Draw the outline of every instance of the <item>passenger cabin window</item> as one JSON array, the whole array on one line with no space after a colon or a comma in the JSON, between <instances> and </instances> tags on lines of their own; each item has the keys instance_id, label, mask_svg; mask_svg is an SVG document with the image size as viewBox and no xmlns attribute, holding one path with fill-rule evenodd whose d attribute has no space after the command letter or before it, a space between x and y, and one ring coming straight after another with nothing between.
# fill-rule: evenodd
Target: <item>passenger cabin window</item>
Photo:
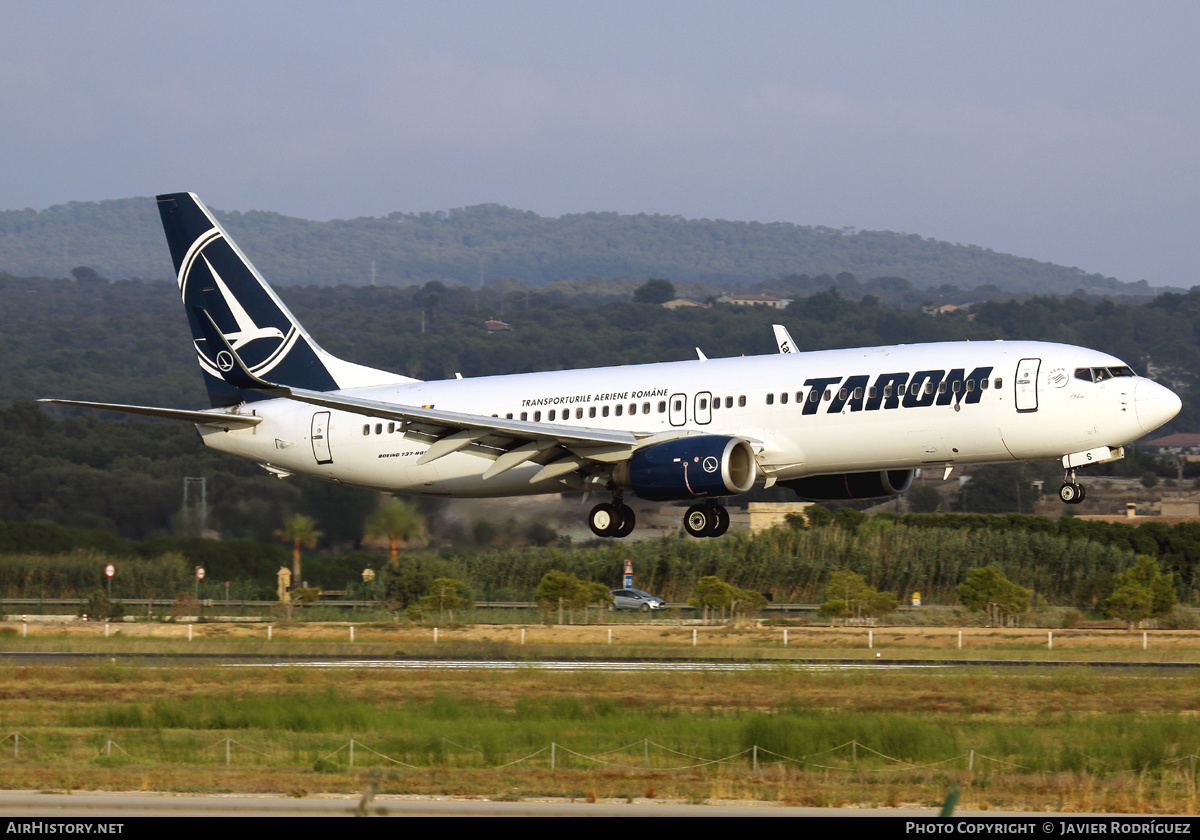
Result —
<instances>
[{"instance_id":1,"label":"passenger cabin window","mask_svg":"<svg viewBox=\"0 0 1200 840\"><path fill-rule=\"evenodd\" d=\"M369 424L365 424L363 427L363 435L366 436L370 434L370 428Z\"/></svg>"},{"instance_id":2,"label":"passenger cabin window","mask_svg":"<svg viewBox=\"0 0 1200 840\"><path fill-rule=\"evenodd\" d=\"M541 420L541 412L539 411L535 411L533 416L534 422L540 422Z\"/></svg>"},{"instance_id":3,"label":"passenger cabin window","mask_svg":"<svg viewBox=\"0 0 1200 840\"><path fill-rule=\"evenodd\" d=\"M746 407L746 396L742 395L738 397L738 407Z\"/></svg>"},{"instance_id":4,"label":"passenger cabin window","mask_svg":"<svg viewBox=\"0 0 1200 840\"><path fill-rule=\"evenodd\" d=\"M774 405L774 399L775 395L772 393L766 394L766 405Z\"/></svg>"},{"instance_id":5,"label":"passenger cabin window","mask_svg":"<svg viewBox=\"0 0 1200 840\"><path fill-rule=\"evenodd\" d=\"M733 397L725 397L725 408L733 408Z\"/></svg>"},{"instance_id":6,"label":"passenger cabin window","mask_svg":"<svg viewBox=\"0 0 1200 840\"><path fill-rule=\"evenodd\" d=\"M632 417L637 414L637 404L632 402L629 406L629 413Z\"/></svg>"},{"instance_id":7,"label":"passenger cabin window","mask_svg":"<svg viewBox=\"0 0 1200 840\"><path fill-rule=\"evenodd\" d=\"M580 406L580 408L576 408L576 412L575 415L576 419L583 419L583 410Z\"/></svg>"},{"instance_id":8,"label":"passenger cabin window","mask_svg":"<svg viewBox=\"0 0 1200 840\"><path fill-rule=\"evenodd\" d=\"M382 434L382 430L383 428L382 423L377 423L375 426L375 433L378 434Z\"/></svg>"},{"instance_id":9,"label":"passenger cabin window","mask_svg":"<svg viewBox=\"0 0 1200 840\"><path fill-rule=\"evenodd\" d=\"M658 405L658 413L666 413L666 401L660 401Z\"/></svg>"},{"instance_id":10,"label":"passenger cabin window","mask_svg":"<svg viewBox=\"0 0 1200 840\"><path fill-rule=\"evenodd\" d=\"M994 387L997 389L1002 389L1003 385L1003 378L998 376L995 380Z\"/></svg>"},{"instance_id":11,"label":"passenger cabin window","mask_svg":"<svg viewBox=\"0 0 1200 840\"><path fill-rule=\"evenodd\" d=\"M548 413L548 420L552 422L556 419L556 410L550 410Z\"/></svg>"},{"instance_id":12,"label":"passenger cabin window","mask_svg":"<svg viewBox=\"0 0 1200 840\"><path fill-rule=\"evenodd\" d=\"M528 413L526 412L522 412L521 411L520 418L523 422L528 420Z\"/></svg>"},{"instance_id":13,"label":"passenger cabin window","mask_svg":"<svg viewBox=\"0 0 1200 840\"><path fill-rule=\"evenodd\" d=\"M589 418L595 418L596 416L597 410L595 406L591 406L589 409Z\"/></svg>"},{"instance_id":14,"label":"passenger cabin window","mask_svg":"<svg viewBox=\"0 0 1200 840\"><path fill-rule=\"evenodd\" d=\"M603 417L608 417L610 412L610 408L608 405L604 405L601 412Z\"/></svg>"},{"instance_id":15,"label":"passenger cabin window","mask_svg":"<svg viewBox=\"0 0 1200 840\"><path fill-rule=\"evenodd\" d=\"M783 391L780 395L780 404L788 404L788 393Z\"/></svg>"},{"instance_id":16,"label":"passenger cabin window","mask_svg":"<svg viewBox=\"0 0 1200 840\"><path fill-rule=\"evenodd\" d=\"M651 411L651 405L648 401L642 404L642 414L649 414Z\"/></svg>"}]
</instances>

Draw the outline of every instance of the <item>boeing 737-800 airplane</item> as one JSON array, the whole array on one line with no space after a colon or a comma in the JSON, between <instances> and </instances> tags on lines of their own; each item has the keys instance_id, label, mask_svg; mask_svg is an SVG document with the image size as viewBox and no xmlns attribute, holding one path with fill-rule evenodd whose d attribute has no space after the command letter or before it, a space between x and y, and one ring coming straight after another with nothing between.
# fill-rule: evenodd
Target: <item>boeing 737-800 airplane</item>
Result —
<instances>
[{"instance_id":1,"label":"boeing 737-800 airplane","mask_svg":"<svg viewBox=\"0 0 1200 840\"><path fill-rule=\"evenodd\" d=\"M777 483L810 500L869 498L903 493L919 469L1061 457L1066 475L1059 495L1068 504L1083 500L1075 469L1123 457L1123 446L1169 421L1181 408L1179 397L1110 355L1078 347L1040 342L961 342L796 353L786 329L776 328L780 354L424 382L331 357L309 336L195 195L182 193L158 196L159 208L212 409L193 411L60 400L54 402L195 423L205 445L255 461L276 475L304 474L394 493L454 497L492 497L599 489L612 497L590 510L589 525L599 536L627 536L635 523L624 492L647 500L692 500L683 525L693 536L721 536L730 521L719 499Z\"/></svg>"}]
</instances>

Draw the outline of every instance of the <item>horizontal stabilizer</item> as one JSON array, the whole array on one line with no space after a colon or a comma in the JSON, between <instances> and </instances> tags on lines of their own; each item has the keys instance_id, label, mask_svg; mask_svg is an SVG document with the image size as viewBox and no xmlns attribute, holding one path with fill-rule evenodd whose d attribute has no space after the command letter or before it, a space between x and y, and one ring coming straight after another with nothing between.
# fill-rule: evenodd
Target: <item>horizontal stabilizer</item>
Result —
<instances>
[{"instance_id":1,"label":"horizontal stabilizer","mask_svg":"<svg viewBox=\"0 0 1200 840\"><path fill-rule=\"evenodd\" d=\"M262 422L262 417L250 415L230 414L220 412L194 411L152 407L55 399L42 399L37 402L74 406L190 423L229 430L249 428Z\"/></svg>"}]
</instances>

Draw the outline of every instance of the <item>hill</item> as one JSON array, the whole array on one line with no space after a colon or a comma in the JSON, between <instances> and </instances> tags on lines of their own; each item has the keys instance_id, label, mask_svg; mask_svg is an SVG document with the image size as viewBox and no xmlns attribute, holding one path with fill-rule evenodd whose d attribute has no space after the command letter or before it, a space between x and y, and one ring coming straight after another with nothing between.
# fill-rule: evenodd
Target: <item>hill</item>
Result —
<instances>
[{"instance_id":1,"label":"hill","mask_svg":"<svg viewBox=\"0 0 1200 840\"><path fill-rule=\"evenodd\" d=\"M1069 295L1082 288L1092 294L1149 296L1153 290L1142 281L1133 285L1081 270L907 234L793 225L594 212L551 218L498 205L480 205L448 211L316 222L263 211L215 213L264 275L275 285L422 285L428 281L475 286L507 277L535 286L582 278L659 277L717 288L735 288L789 276L849 273L862 277L903 277L918 289L991 287L1006 293ZM97 202L74 202L41 210L0 211L0 271L19 276L64 277L76 266L87 266L107 278L171 279L170 263L154 201L148 197Z\"/></svg>"}]
</instances>

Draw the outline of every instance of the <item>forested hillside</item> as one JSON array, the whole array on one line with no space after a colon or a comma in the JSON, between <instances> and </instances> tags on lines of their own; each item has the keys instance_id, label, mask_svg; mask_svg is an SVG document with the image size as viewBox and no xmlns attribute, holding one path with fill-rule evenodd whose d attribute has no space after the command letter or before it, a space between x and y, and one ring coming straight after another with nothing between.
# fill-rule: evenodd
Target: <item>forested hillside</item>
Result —
<instances>
[{"instance_id":1,"label":"forested hillside","mask_svg":"<svg viewBox=\"0 0 1200 840\"><path fill-rule=\"evenodd\" d=\"M723 305L668 310L615 294L607 298L499 284L480 290L431 283L421 287L290 287L280 291L283 298L323 347L352 361L427 379L601 366L692 359L698 346L711 357L775 352L771 323L787 325L801 350L949 340L1036 339L1066 342L1107 351L1178 390L1185 399L1185 409L1166 431L1200 429L1200 394L1195 390L1200 361L1200 291L1163 295L1144 305L1046 297L980 304L973 309L932 317L919 311L890 309L871 294L854 301L831 289L795 301L784 311ZM0 349L7 364L0 368L0 404L49 396L188 407L206 402L175 285L165 282L30 279L0 276ZM494 316L512 325L514 330L489 333L483 323Z\"/></svg>"},{"instance_id":2,"label":"forested hillside","mask_svg":"<svg viewBox=\"0 0 1200 840\"><path fill-rule=\"evenodd\" d=\"M851 273L861 277L903 277L922 290L948 285L967 290L987 285L1003 292L1069 295L1081 288L1094 293L1151 293L1145 283L1123 284L1109 277L983 249L894 232L842 230L794 225L593 212L552 218L497 205L480 205L451 211L315 222L268 212L215 213L270 282L281 285L423 285L430 281L474 286L508 277L535 286L581 278L664 277L679 283L701 283L716 289L753 285L790 276ZM75 202L42 210L0 211L0 273L64 278L73 267L88 266L106 278L171 278L171 265L154 201L150 197L99 202Z\"/></svg>"}]
</instances>

